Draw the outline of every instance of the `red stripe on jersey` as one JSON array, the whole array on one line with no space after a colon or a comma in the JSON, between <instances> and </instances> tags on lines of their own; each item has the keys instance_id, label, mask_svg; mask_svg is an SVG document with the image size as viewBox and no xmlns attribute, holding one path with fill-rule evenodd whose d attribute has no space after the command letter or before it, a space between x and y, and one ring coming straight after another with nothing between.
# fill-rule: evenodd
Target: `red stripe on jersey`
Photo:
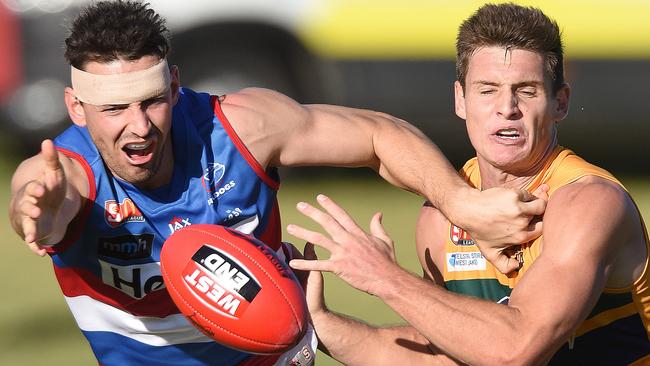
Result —
<instances>
[{"instance_id":1,"label":"red stripe on jersey","mask_svg":"<svg viewBox=\"0 0 650 366\"><path fill-rule=\"evenodd\" d=\"M157 290L146 295L140 299L136 299L131 297L119 290L103 283L100 279L87 270L76 268L60 268L55 265L54 268L57 279L64 295L68 297L87 296L124 311L136 316L162 317L180 313L180 312L171 299L166 289Z\"/></svg>"},{"instance_id":2,"label":"red stripe on jersey","mask_svg":"<svg viewBox=\"0 0 650 366\"><path fill-rule=\"evenodd\" d=\"M211 102L214 107L214 111L221 122L224 129L227 133L240 153L247 161L256 174L270 187L275 190L279 190L279 182L269 176L264 169L250 152L243 142L241 140L224 114L217 97L212 95Z\"/></svg>"},{"instance_id":3,"label":"red stripe on jersey","mask_svg":"<svg viewBox=\"0 0 650 366\"><path fill-rule=\"evenodd\" d=\"M81 155L61 147L56 147L56 149L65 155L79 162L84 170L87 178L89 187L88 196L83 204L83 206L78 214L68 226L68 229L62 241L56 245L47 248L47 251L50 255L63 252L71 245L79 239L87 219L90 214L92 208L96 197L96 188L92 169L85 159Z\"/></svg>"},{"instance_id":4,"label":"red stripe on jersey","mask_svg":"<svg viewBox=\"0 0 650 366\"><path fill-rule=\"evenodd\" d=\"M236 365L238 366L269 366L274 365L281 355L269 355L267 356L253 356Z\"/></svg>"},{"instance_id":5,"label":"red stripe on jersey","mask_svg":"<svg viewBox=\"0 0 650 366\"><path fill-rule=\"evenodd\" d=\"M278 202L276 198L272 209L268 216L267 224L264 232L259 235L258 239L271 248L276 251L280 248L281 244L281 219Z\"/></svg>"}]
</instances>

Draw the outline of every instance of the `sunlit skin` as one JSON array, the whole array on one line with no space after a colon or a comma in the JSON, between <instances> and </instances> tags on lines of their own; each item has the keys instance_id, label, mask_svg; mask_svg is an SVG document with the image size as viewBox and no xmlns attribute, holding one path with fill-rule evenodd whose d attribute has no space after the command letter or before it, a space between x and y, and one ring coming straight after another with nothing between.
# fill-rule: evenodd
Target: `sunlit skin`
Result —
<instances>
[{"instance_id":1,"label":"sunlit skin","mask_svg":"<svg viewBox=\"0 0 650 366\"><path fill-rule=\"evenodd\" d=\"M66 87L66 104L73 122L80 126L86 126L105 163L115 176L142 189L154 189L169 183L172 176L174 163L172 145L170 134L172 123L172 109L178 99L178 71L176 67L171 67L172 81L170 90L156 97L144 101L121 105L94 105L79 102L74 95L74 90ZM109 63L88 62L84 66L85 71L95 74L110 74L131 72L145 70L161 61L156 56L146 56L133 61L120 59Z\"/></svg>"},{"instance_id":2,"label":"sunlit skin","mask_svg":"<svg viewBox=\"0 0 650 366\"><path fill-rule=\"evenodd\" d=\"M551 78L544 73L544 59L539 53L518 49L508 49L501 47L486 47L478 50L470 59L466 76L464 92L459 82L455 83L456 111L457 115L466 120L468 135L476 151L481 168L482 189L498 186L513 187L523 187L539 172L557 144L557 125L567 114L570 89L567 84L553 94Z\"/></svg>"}]
</instances>

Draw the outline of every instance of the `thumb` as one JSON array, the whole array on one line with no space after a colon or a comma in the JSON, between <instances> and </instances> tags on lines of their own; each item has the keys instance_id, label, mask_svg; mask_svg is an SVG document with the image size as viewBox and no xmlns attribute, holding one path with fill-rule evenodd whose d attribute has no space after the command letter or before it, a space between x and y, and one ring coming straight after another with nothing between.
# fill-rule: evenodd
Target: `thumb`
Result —
<instances>
[{"instance_id":1,"label":"thumb","mask_svg":"<svg viewBox=\"0 0 650 366\"><path fill-rule=\"evenodd\" d=\"M531 194L534 196L547 202L549 197L548 192L550 187L546 184L542 184Z\"/></svg>"},{"instance_id":2,"label":"thumb","mask_svg":"<svg viewBox=\"0 0 650 366\"><path fill-rule=\"evenodd\" d=\"M310 271L307 275L306 283L302 285L305 291L307 305L310 312L313 315L326 310L324 295L324 282L322 273L318 271ZM308 242L305 246L304 251L304 258L308 260L318 260L314 247L314 245Z\"/></svg>"},{"instance_id":3,"label":"thumb","mask_svg":"<svg viewBox=\"0 0 650 366\"><path fill-rule=\"evenodd\" d=\"M536 197L531 194L527 192L524 194L520 195L520 206L523 214L530 217L535 216L539 216L543 214L546 208L547 203L546 199Z\"/></svg>"},{"instance_id":4,"label":"thumb","mask_svg":"<svg viewBox=\"0 0 650 366\"><path fill-rule=\"evenodd\" d=\"M506 275L521 268L522 263L520 263L518 258L516 254L510 255L503 251L500 251L495 254L497 256L488 259L500 272Z\"/></svg>"},{"instance_id":5,"label":"thumb","mask_svg":"<svg viewBox=\"0 0 650 366\"><path fill-rule=\"evenodd\" d=\"M378 238L391 245L392 245L392 240L387 233L382 223L383 214L381 212L377 212L372 218L370 224L370 231L372 235Z\"/></svg>"}]
</instances>

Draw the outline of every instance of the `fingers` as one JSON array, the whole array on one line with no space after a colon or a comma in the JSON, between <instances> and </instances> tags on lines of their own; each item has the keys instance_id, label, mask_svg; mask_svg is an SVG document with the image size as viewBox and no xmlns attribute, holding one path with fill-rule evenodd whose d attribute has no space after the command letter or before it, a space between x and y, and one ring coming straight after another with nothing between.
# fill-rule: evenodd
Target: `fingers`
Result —
<instances>
[{"instance_id":1,"label":"fingers","mask_svg":"<svg viewBox=\"0 0 650 366\"><path fill-rule=\"evenodd\" d=\"M287 225L287 232L292 235L296 237L317 245L331 252L335 251L338 245L333 241L324 235L318 232L312 231L293 224Z\"/></svg>"},{"instance_id":2,"label":"fingers","mask_svg":"<svg viewBox=\"0 0 650 366\"><path fill-rule=\"evenodd\" d=\"M312 260L298 259L294 259L289 262L290 267L297 270L308 271L322 271L331 272L330 263L326 260Z\"/></svg>"},{"instance_id":3,"label":"fingers","mask_svg":"<svg viewBox=\"0 0 650 366\"><path fill-rule=\"evenodd\" d=\"M497 258L491 261L500 272L504 274L508 274L519 269L520 269L520 264L518 260L503 253L501 253Z\"/></svg>"},{"instance_id":4,"label":"fingers","mask_svg":"<svg viewBox=\"0 0 650 366\"><path fill-rule=\"evenodd\" d=\"M532 195L538 198L543 200L548 201L549 195L548 197L548 192L550 187L546 184L541 184L532 194Z\"/></svg>"},{"instance_id":5,"label":"fingers","mask_svg":"<svg viewBox=\"0 0 650 366\"><path fill-rule=\"evenodd\" d=\"M318 209L307 203L303 202L299 202L296 206L298 211L304 215L308 217L320 225L331 236L334 237L338 236L345 232L345 229L330 215ZM316 244L318 243L306 238L300 237L301 238Z\"/></svg>"},{"instance_id":6,"label":"fingers","mask_svg":"<svg viewBox=\"0 0 650 366\"><path fill-rule=\"evenodd\" d=\"M27 243L31 243L36 241L36 233L37 229L36 222L35 220L29 217L25 216L22 220L22 229L24 237L24 239Z\"/></svg>"},{"instance_id":7,"label":"fingers","mask_svg":"<svg viewBox=\"0 0 650 366\"><path fill-rule=\"evenodd\" d=\"M384 215L381 212L377 212L372 218L370 222L370 231L372 235L391 245L392 245L392 240L385 230L383 226L381 221Z\"/></svg>"},{"instance_id":8,"label":"fingers","mask_svg":"<svg viewBox=\"0 0 650 366\"><path fill-rule=\"evenodd\" d=\"M338 223L340 225L348 232L358 234L363 232L357 224L344 209L337 204L330 198L320 193L317 197L318 202Z\"/></svg>"},{"instance_id":9,"label":"fingers","mask_svg":"<svg viewBox=\"0 0 650 366\"><path fill-rule=\"evenodd\" d=\"M62 166L59 160L58 154L56 150L52 141L48 139L42 142L41 147L41 152L46 164L47 169L54 171L63 170Z\"/></svg>"},{"instance_id":10,"label":"fingers","mask_svg":"<svg viewBox=\"0 0 650 366\"><path fill-rule=\"evenodd\" d=\"M536 198L531 201L525 201L520 203L520 207L524 215L529 216L538 216L543 214L546 208L547 202L542 199Z\"/></svg>"},{"instance_id":11,"label":"fingers","mask_svg":"<svg viewBox=\"0 0 650 366\"><path fill-rule=\"evenodd\" d=\"M26 242L27 245L30 250L37 255L43 257L46 255L46 249L43 248L34 242Z\"/></svg>"}]
</instances>

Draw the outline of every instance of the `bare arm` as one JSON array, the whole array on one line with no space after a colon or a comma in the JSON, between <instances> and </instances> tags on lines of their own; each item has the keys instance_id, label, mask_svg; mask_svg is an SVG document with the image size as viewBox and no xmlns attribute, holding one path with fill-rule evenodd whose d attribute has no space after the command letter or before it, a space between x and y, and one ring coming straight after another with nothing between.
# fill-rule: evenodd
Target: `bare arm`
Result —
<instances>
[{"instance_id":1,"label":"bare arm","mask_svg":"<svg viewBox=\"0 0 650 366\"><path fill-rule=\"evenodd\" d=\"M448 217L471 233L476 240L500 243L522 243L541 234L541 226L529 228L529 223L532 217L544 211L545 201L538 200L522 191L495 189L479 192L466 185L438 148L418 129L404 121L387 114L366 110L327 105L302 105L279 93L263 89L245 89L238 93L227 95L222 104L224 113L252 154L262 166L291 166L324 165L347 167L369 167L376 170L385 179L395 185L426 197Z\"/></svg>"},{"instance_id":2,"label":"bare arm","mask_svg":"<svg viewBox=\"0 0 650 366\"><path fill-rule=\"evenodd\" d=\"M18 167L12 178L12 193L9 210L10 223L16 232L34 253L42 256L46 253L44 247L56 244L64 237L68 225L80 210L82 197L80 191L86 193L88 189L83 170L78 163L57 152L52 142L47 140L43 142L41 154L26 160Z\"/></svg>"},{"instance_id":3,"label":"bare arm","mask_svg":"<svg viewBox=\"0 0 650 366\"><path fill-rule=\"evenodd\" d=\"M594 183L576 183L558 190L550 202L545 218L543 252L514 290L508 306L455 294L412 275L386 259L380 261L382 253L373 249L379 238L364 232L330 200L320 202L328 214L307 205L299 210L322 225L331 237L296 227L292 229L294 235L324 247L332 253L328 260L308 261L292 261L293 268L332 271L354 287L378 296L437 347L450 356L471 364L544 364L587 315L604 287L613 255L619 243L625 242L634 231L633 206L626 194L618 187L601 180ZM364 260L351 260L355 253L364 253Z\"/></svg>"},{"instance_id":4,"label":"bare arm","mask_svg":"<svg viewBox=\"0 0 650 366\"><path fill-rule=\"evenodd\" d=\"M394 365L398 364L411 365L455 365L458 364L433 347L426 338L410 325L387 327L375 327L358 320L331 311L325 306L323 290L323 276L319 272L311 271L309 275L306 288L307 301L312 321L319 339L319 348L325 353L347 365ZM371 222L371 228L374 233L390 241L383 231L379 222L380 216L376 215ZM305 258L309 260L317 259L312 244L305 245ZM389 250L393 247L384 247ZM394 256L389 256L394 260Z\"/></svg>"}]
</instances>

